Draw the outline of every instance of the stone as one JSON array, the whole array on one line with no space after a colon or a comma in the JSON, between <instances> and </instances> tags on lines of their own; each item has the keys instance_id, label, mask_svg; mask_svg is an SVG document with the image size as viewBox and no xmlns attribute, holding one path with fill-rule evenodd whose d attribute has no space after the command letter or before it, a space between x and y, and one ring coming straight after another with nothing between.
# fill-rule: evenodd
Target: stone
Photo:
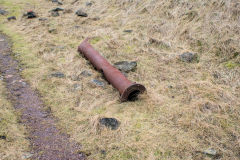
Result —
<instances>
[{"instance_id":1,"label":"stone","mask_svg":"<svg viewBox=\"0 0 240 160\"><path fill-rule=\"evenodd\" d=\"M22 155L22 159L28 159L32 157L34 155L31 153L25 153Z\"/></svg>"},{"instance_id":2,"label":"stone","mask_svg":"<svg viewBox=\"0 0 240 160\"><path fill-rule=\"evenodd\" d=\"M82 27L77 25L73 27L76 29L78 29Z\"/></svg>"},{"instance_id":3,"label":"stone","mask_svg":"<svg viewBox=\"0 0 240 160\"><path fill-rule=\"evenodd\" d=\"M212 156L217 156L217 151L215 149L211 148L208 149L202 152L204 153L204 154Z\"/></svg>"},{"instance_id":4,"label":"stone","mask_svg":"<svg viewBox=\"0 0 240 160\"><path fill-rule=\"evenodd\" d=\"M179 58L181 61L191 63L189 62L197 61L198 56L197 55L196 53L186 52L184 53L180 55L179 54Z\"/></svg>"},{"instance_id":5,"label":"stone","mask_svg":"<svg viewBox=\"0 0 240 160\"><path fill-rule=\"evenodd\" d=\"M120 124L120 123L117 119L113 118L101 118L99 121L100 124L105 126L106 127L112 129L110 130L114 130L118 129L118 128Z\"/></svg>"},{"instance_id":6,"label":"stone","mask_svg":"<svg viewBox=\"0 0 240 160\"><path fill-rule=\"evenodd\" d=\"M131 33L134 31L132 30L125 30L122 32Z\"/></svg>"},{"instance_id":7,"label":"stone","mask_svg":"<svg viewBox=\"0 0 240 160\"><path fill-rule=\"evenodd\" d=\"M85 70L80 73L81 76L88 77L92 75L93 74L89 71Z\"/></svg>"},{"instance_id":8,"label":"stone","mask_svg":"<svg viewBox=\"0 0 240 160\"><path fill-rule=\"evenodd\" d=\"M53 12L64 11L64 9L62 8L57 7L57 8L52 9L51 11Z\"/></svg>"},{"instance_id":9,"label":"stone","mask_svg":"<svg viewBox=\"0 0 240 160\"><path fill-rule=\"evenodd\" d=\"M71 79L74 81L79 81L83 78L81 77L89 77L93 74L89 71L85 70L83 71L79 74L75 75L73 75Z\"/></svg>"},{"instance_id":10,"label":"stone","mask_svg":"<svg viewBox=\"0 0 240 160\"><path fill-rule=\"evenodd\" d=\"M7 19L8 21L15 20L16 20L16 17L14 16L9 17Z\"/></svg>"},{"instance_id":11,"label":"stone","mask_svg":"<svg viewBox=\"0 0 240 160\"><path fill-rule=\"evenodd\" d=\"M64 11L64 9L62 8L56 7L58 8L55 8L50 11L52 16L55 17L59 16L59 14L60 16L59 11Z\"/></svg>"},{"instance_id":12,"label":"stone","mask_svg":"<svg viewBox=\"0 0 240 160\"><path fill-rule=\"evenodd\" d=\"M130 62L126 61L119 61L121 62L114 63L114 66L121 71L124 72L129 73L127 72L134 71L137 67L137 62L135 61Z\"/></svg>"},{"instance_id":13,"label":"stone","mask_svg":"<svg viewBox=\"0 0 240 160\"><path fill-rule=\"evenodd\" d=\"M6 136L4 135L0 135L0 139L6 140Z\"/></svg>"},{"instance_id":14,"label":"stone","mask_svg":"<svg viewBox=\"0 0 240 160\"><path fill-rule=\"evenodd\" d=\"M88 7L92 6L92 2L86 2L86 6L90 6Z\"/></svg>"},{"instance_id":15,"label":"stone","mask_svg":"<svg viewBox=\"0 0 240 160\"><path fill-rule=\"evenodd\" d=\"M3 76L0 76L0 80L2 81L3 80Z\"/></svg>"},{"instance_id":16,"label":"stone","mask_svg":"<svg viewBox=\"0 0 240 160\"><path fill-rule=\"evenodd\" d=\"M101 150L100 152L101 154L106 155L107 152L105 150Z\"/></svg>"},{"instance_id":17,"label":"stone","mask_svg":"<svg viewBox=\"0 0 240 160\"><path fill-rule=\"evenodd\" d=\"M6 15L8 12L2 9L0 9L0 15Z\"/></svg>"},{"instance_id":18,"label":"stone","mask_svg":"<svg viewBox=\"0 0 240 160\"><path fill-rule=\"evenodd\" d=\"M73 91L77 91L82 89L82 85L77 83L75 84L73 84Z\"/></svg>"},{"instance_id":19,"label":"stone","mask_svg":"<svg viewBox=\"0 0 240 160\"><path fill-rule=\"evenodd\" d=\"M168 88L172 89L174 87L171 85L169 85Z\"/></svg>"},{"instance_id":20,"label":"stone","mask_svg":"<svg viewBox=\"0 0 240 160\"><path fill-rule=\"evenodd\" d=\"M39 18L39 21L47 21L49 19L45 18Z\"/></svg>"},{"instance_id":21,"label":"stone","mask_svg":"<svg viewBox=\"0 0 240 160\"><path fill-rule=\"evenodd\" d=\"M56 72L51 74L52 77L63 78L65 77L65 74L61 72Z\"/></svg>"},{"instance_id":22,"label":"stone","mask_svg":"<svg viewBox=\"0 0 240 160\"><path fill-rule=\"evenodd\" d=\"M96 17L92 18L93 21L97 21L100 20L100 17Z\"/></svg>"},{"instance_id":23,"label":"stone","mask_svg":"<svg viewBox=\"0 0 240 160\"><path fill-rule=\"evenodd\" d=\"M105 85L105 83L101 81L94 79L90 81L93 83L91 84L93 84L100 87L104 87Z\"/></svg>"},{"instance_id":24,"label":"stone","mask_svg":"<svg viewBox=\"0 0 240 160\"><path fill-rule=\"evenodd\" d=\"M49 29L48 32L53 34L57 34L57 29L53 28L51 29Z\"/></svg>"},{"instance_id":25,"label":"stone","mask_svg":"<svg viewBox=\"0 0 240 160\"><path fill-rule=\"evenodd\" d=\"M57 3L59 5L63 5L63 3L57 0L52 0L52 3Z\"/></svg>"},{"instance_id":26,"label":"stone","mask_svg":"<svg viewBox=\"0 0 240 160\"><path fill-rule=\"evenodd\" d=\"M76 12L77 17L78 16L84 17L88 17L88 14L84 12L80 9Z\"/></svg>"},{"instance_id":27,"label":"stone","mask_svg":"<svg viewBox=\"0 0 240 160\"><path fill-rule=\"evenodd\" d=\"M36 18L37 16L35 12L31 10L29 11L22 16L29 18L28 19Z\"/></svg>"}]
</instances>

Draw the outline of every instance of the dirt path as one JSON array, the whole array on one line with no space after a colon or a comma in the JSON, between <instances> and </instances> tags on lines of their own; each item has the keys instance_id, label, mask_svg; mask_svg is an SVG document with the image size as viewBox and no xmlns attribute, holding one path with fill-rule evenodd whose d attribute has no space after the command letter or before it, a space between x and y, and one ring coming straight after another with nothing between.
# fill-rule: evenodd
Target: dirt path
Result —
<instances>
[{"instance_id":1,"label":"dirt path","mask_svg":"<svg viewBox=\"0 0 240 160\"><path fill-rule=\"evenodd\" d=\"M3 74L9 94L9 98L13 104L16 109L22 112L22 121L30 132L29 138L31 143L34 154L33 159L48 160L79 160L85 159L85 156L79 152L80 148L78 144L71 142L66 134L61 133L61 131L56 127L54 118L51 115L51 113L45 111L44 106L36 92L32 90L30 86L24 81L20 75L17 61L11 57L11 51L10 47L9 42L6 36L0 34L0 71Z\"/></svg>"}]
</instances>

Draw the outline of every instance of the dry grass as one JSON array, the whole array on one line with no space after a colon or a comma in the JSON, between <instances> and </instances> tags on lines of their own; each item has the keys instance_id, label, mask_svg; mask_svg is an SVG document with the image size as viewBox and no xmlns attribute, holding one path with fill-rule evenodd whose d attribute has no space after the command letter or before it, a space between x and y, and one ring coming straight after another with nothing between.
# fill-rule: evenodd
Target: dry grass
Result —
<instances>
[{"instance_id":1,"label":"dry grass","mask_svg":"<svg viewBox=\"0 0 240 160\"><path fill-rule=\"evenodd\" d=\"M32 85L40 91L46 103L51 109L53 113L59 120L59 126L69 133L71 138L83 144L83 152L88 153L91 159L211 159L200 152L208 148L214 148L222 159L239 159L240 153L240 130L238 125L240 121L239 104L240 93L239 52L240 28L239 5L238 1L199 0L195 1L186 0L176 1L164 0L160 1L154 0L133 1L125 0L121 1L111 0L94 1L91 7L85 7L85 1L81 0L72 5L72 0L64 0L63 8L73 10L73 13L63 13L58 17L51 17L49 11L57 6L45 0L32 3L27 3L21 7L20 13L32 9L37 12L40 17L48 17L47 21L41 23L38 19L26 20L19 13L17 22L8 22L3 20L4 25L0 28L14 38L16 55L22 61L24 69L23 74ZM87 37L91 37L93 46L98 50L112 63L122 60L135 60L139 63L137 70L129 74L129 79L145 84L148 92L135 102L119 103L117 91L107 84L105 88L92 87L89 83L92 78L101 79L101 75L91 67L83 57L79 56L76 50L80 42ZM98 117L114 117L121 121L121 127L116 131L99 128L97 123ZM199 53L199 63L184 63L179 61L177 56L186 50ZM79 75L83 70L90 70L94 74L90 77L84 77L79 81L73 81L72 77ZM89 14L89 18L81 18L74 15L75 10L82 8ZM53 71L63 71L67 77L62 79L48 77ZM19 5L20 0L10 0L9 3L15 4L5 8ZM82 85L82 89L75 91L71 88L76 84ZM57 34L48 33L48 29L56 29ZM123 33L124 29L133 29L132 33ZM98 22L92 19L99 16Z\"/></svg>"},{"instance_id":2,"label":"dry grass","mask_svg":"<svg viewBox=\"0 0 240 160\"><path fill-rule=\"evenodd\" d=\"M3 138L0 138L0 159L3 160L15 160L19 159L20 160L24 159L25 155L27 154L28 146L28 142L25 138L25 128L20 123L19 125L18 113L15 112L10 103L6 100L5 89L2 82L0 80L0 136Z\"/></svg>"}]
</instances>

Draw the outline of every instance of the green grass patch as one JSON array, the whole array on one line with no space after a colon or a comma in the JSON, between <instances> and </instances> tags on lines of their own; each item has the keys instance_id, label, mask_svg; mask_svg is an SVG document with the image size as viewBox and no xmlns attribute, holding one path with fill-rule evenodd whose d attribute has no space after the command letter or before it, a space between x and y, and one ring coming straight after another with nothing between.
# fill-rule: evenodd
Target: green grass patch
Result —
<instances>
[{"instance_id":1,"label":"green grass patch","mask_svg":"<svg viewBox=\"0 0 240 160\"><path fill-rule=\"evenodd\" d=\"M229 61L225 63L224 66L229 69L234 69L236 67L240 67L240 64L230 61Z\"/></svg>"}]
</instances>

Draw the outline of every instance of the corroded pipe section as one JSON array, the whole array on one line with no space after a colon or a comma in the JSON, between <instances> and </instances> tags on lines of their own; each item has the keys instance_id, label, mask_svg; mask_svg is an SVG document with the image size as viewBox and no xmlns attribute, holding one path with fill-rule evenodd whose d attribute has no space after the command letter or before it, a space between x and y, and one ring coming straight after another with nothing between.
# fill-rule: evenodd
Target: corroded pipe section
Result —
<instances>
[{"instance_id":1,"label":"corroded pipe section","mask_svg":"<svg viewBox=\"0 0 240 160\"><path fill-rule=\"evenodd\" d=\"M120 100L122 101L133 100L137 99L138 95L146 90L144 86L140 84L138 84L134 82L129 81L121 72L110 64L109 64L107 60L102 57L88 42L88 39L86 39L79 45L78 50L78 51L86 57L93 65L98 71L102 72L104 76L110 84L111 83L120 93Z\"/></svg>"}]
</instances>

